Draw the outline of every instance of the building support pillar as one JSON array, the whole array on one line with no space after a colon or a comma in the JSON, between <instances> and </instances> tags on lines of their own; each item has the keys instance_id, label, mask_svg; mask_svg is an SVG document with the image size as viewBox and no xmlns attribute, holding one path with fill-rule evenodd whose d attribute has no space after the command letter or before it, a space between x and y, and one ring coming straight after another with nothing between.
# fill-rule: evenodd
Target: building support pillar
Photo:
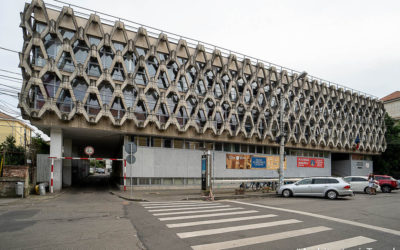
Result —
<instances>
[{"instance_id":1,"label":"building support pillar","mask_svg":"<svg viewBox=\"0 0 400 250\"><path fill-rule=\"evenodd\" d=\"M57 128L51 128L50 135L50 157L58 157L56 158L62 157L63 136L62 131L61 129ZM54 172L53 183L54 191L60 191L62 187L62 160L58 159L54 160ZM49 177L49 184L50 182L50 175Z\"/></svg>"},{"instance_id":2,"label":"building support pillar","mask_svg":"<svg viewBox=\"0 0 400 250\"><path fill-rule=\"evenodd\" d=\"M62 184L67 187L71 186L72 182L72 160L63 160L62 173ZM64 156L69 157L73 156L72 155L72 139L64 139L63 142L63 150Z\"/></svg>"}]
</instances>

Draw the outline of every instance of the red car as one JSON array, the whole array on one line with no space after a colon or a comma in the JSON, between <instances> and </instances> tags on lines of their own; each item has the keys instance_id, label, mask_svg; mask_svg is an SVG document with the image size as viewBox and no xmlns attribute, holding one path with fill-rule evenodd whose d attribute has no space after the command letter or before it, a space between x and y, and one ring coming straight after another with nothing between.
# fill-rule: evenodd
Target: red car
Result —
<instances>
[{"instance_id":1,"label":"red car","mask_svg":"<svg viewBox=\"0 0 400 250\"><path fill-rule=\"evenodd\" d=\"M378 181L380 186L383 193L389 193L393 190L398 189L398 185L397 180L390 176L384 175L375 175L375 180L377 180Z\"/></svg>"}]
</instances>

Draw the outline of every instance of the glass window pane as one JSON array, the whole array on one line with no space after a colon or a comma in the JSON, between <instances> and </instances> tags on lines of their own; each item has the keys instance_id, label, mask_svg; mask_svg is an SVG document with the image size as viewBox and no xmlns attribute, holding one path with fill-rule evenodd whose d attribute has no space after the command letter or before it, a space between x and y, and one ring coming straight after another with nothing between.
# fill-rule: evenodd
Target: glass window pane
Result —
<instances>
[{"instance_id":1,"label":"glass window pane","mask_svg":"<svg viewBox=\"0 0 400 250\"><path fill-rule=\"evenodd\" d=\"M139 136L137 137L138 143L137 141L138 145L139 146L148 146L147 141L147 137Z\"/></svg>"},{"instance_id":2,"label":"glass window pane","mask_svg":"<svg viewBox=\"0 0 400 250\"><path fill-rule=\"evenodd\" d=\"M241 152L248 152L248 145L246 144L241 144Z\"/></svg>"},{"instance_id":3,"label":"glass window pane","mask_svg":"<svg viewBox=\"0 0 400 250\"><path fill-rule=\"evenodd\" d=\"M224 151L227 152L231 152L232 148L231 150L231 144L229 143L224 143Z\"/></svg>"},{"instance_id":4,"label":"glass window pane","mask_svg":"<svg viewBox=\"0 0 400 250\"><path fill-rule=\"evenodd\" d=\"M163 139L164 141L164 147L167 148L172 148L172 140L170 139Z\"/></svg>"},{"instance_id":5,"label":"glass window pane","mask_svg":"<svg viewBox=\"0 0 400 250\"><path fill-rule=\"evenodd\" d=\"M240 152L240 144L234 144L234 152Z\"/></svg>"},{"instance_id":6,"label":"glass window pane","mask_svg":"<svg viewBox=\"0 0 400 250\"><path fill-rule=\"evenodd\" d=\"M206 148L206 149L211 150L213 150L213 143L211 142L206 142L206 146L205 144Z\"/></svg>"},{"instance_id":7,"label":"glass window pane","mask_svg":"<svg viewBox=\"0 0 400 250\"><path fill-rule=\"evenodd\" d=\"M222 151L222 147L223 149L222 145L223 147L222 143L215 143L215 150L218 151Z\"/></svg>"},{"instance_id":8,"label":"glass window pane","mask_svg":"<svg viewBox=\"0 0 400 250\"><path fill-rule=\"evenodd\" d=\"M249 151L247 152L251 153L255 153L255 146L253 145L249 145Z\"/></svg>"},{"instance_id":9,"label":"glass window pane","mask_svg":"<svg viewBox=\"0 0 400 250\"><path fill-rule=\"evenodd\" d=\"M184 148L183 140L175 139L173 140L174 148Z\"/></svg>"},{"instance_id":10,"label":"glass window pane","mask_svg":"<svg viewBox=\"0 0 400 250\"><path fill-rule=\"evenodd\" d=\"M162 139L160 138L153 138L153 145L151 146L156 147L161 147L162 145Z\"/></svg>"}]
</instances>

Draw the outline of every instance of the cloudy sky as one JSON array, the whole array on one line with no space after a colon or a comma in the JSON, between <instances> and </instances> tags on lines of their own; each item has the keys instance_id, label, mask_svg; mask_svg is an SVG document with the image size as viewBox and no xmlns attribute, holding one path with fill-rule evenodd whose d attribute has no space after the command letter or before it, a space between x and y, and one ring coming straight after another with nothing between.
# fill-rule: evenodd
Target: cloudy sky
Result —
<instances>
[{"instance_id":1,"label":"cloudy sky","mask_svg":"<svg viewBox=\"0 0 400 250\"><path fill-rule=\"evenodd\" d=\"M217 1L213 0L191 1L176 0L162 1L115 0L111 1L93 0L66 0L68 2L161 29L215 45L300 71L306 71L311 75L318 77L376 96L380 98L400 89L400 81L398 75L400 71L400 1L342 0L333 1L323 0L277 0L251 1L235 0ZM3 1L0 11L0 26L2 34L0 38L0 47L19 51L22 47L22 33L19 27L19 12L23 10L24 1L16 0L12 1ZM19 73L17 53L0 50L0 69ZM5 100L16 108L17 99L1 96L0 100ZM0 83L15 86L20 84L0 78ZM0 75L20 77L0 70ZM45 3L56 3L50 0Z\"/></svg>"}]
</instances>

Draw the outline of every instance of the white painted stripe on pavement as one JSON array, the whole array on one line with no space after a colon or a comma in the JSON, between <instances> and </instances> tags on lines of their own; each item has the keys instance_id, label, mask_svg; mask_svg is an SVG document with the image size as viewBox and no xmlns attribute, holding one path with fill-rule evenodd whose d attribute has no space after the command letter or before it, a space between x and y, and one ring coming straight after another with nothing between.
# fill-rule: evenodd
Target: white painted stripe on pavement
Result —
<instances>
[{"instance_id":1,"label":"white painted stripe on pavement","mask_svg":"<svg viewBox=\"0 0 400 250\"><path fill-rule=\"evenodd\" d=\"M253 204L244 202L230 200L229 202L245 205L258 207L281 211L309 216L319 218L336 222L360 227L374 230L400 236L400 231L381 227L367 224L348 220L333 217L322 215L306 212L289 209L275 207L257 204Z\"/></svg>"},{"instance_id":2,"label":"white painted stripe on pavement","mask_svg":"<svg viewBox=\"0 0 400 250\"><path fill-rule=\"evenodd\" d=\"M177 233L178 237L182 238L186 238L202 236L218 234L247 230L251 230L255 229L284 225L298 223L303 222L298 220L292 219L288 219L290 220L285 220L269 222L262 223L250 224L240 226L236 226L221 228L212 229L195 231L189 232Z\"/></svg>"},{"instance_id":3,"label":"white painted stripe on pavement","mask_svg":"<svg viewBox=\"0 0 400 250\"><path fill-rule=\"evenodd\" d=\"M169 228L172 228L185 227L201 225L214 224L229 222L243 221L248 220L261 219L265 218L276 217L277 215L272 214L268 214L266 215L252 216L240 217L224 219L212 220L201 221L189 222L183 223L169 224L165 225Z\"/></svg>"},{"instance_id":4,"label":"white painted stripe on pavement","mask_svg":"<svg viewBox=\"0 0 400 250\"><path fill-rule=\"evenodd\" d=\"M222 205L218 206L209 206L197 207L181 208L174 208L160 209L148 210L148 212L161 212L172 211L176 211L193 210L200 209L217 208L230 207L230 205Z\"/></svg>"},{"instance_id":5,"label":"white painted stripe on pavement","mask_svg":"<svg viewBox=\"0 0 400 250\"><path fill-rule=\"evenodd\" d=\"M265 235L234 240L214 243L200 245L192 246L192 249L197 250L212 250L227 249L236 247L240 247L269 242L277 240L286 239L293 237L301 236L321 232L330 230L332 229L327 227L321 226L317 227L314 227L301 229L297 230L287 231L284 232Z\"/></svg>"},{"instance_id":6,"label":"white painted stripe on pavement","mask_svg":"<svg viewBox=\"0 0 400 250\"><path fill-rule=\"evenodd\" d=\"M211 209L196 210L188 211L171 212L163 213L156 213L152 215L154 216L160 216L171 215L188 214L200 213L217 212L227 211L238 210L242 210L245 208L239 207L234 207L232 208Z\"/></svg>"},{"instance_id":7,"label":"white painted stripe on pavement","mask_svg":"<svg viewBox=\"0 0 400 250\"><path fill-rule=\"evenodd\" d=\"M234 212L218 213L209 214L197 215L180 216L172 217L167 217L159 218L160 221L179 220L185 219L189 219L211 217L215 217L232 215L245 214L254 213L259 212L256 210L249 210L245 211Z\"/></svg>"},{"instance_id":8,"label":"white painted stripe on pavement","mask_svg":"<svg viewBox=\"0 0 400 250\"><path fill-rule=\"evenodd\" d=\"M184 205L178 204L180 205L176 204L178 205L167 205L153 206L143 207L147 209L164 208L172 208L189 207L202 206L202 204L182 204ZM221 203L215 203L212 205L221 205ZM212 206L211 204L208 206Z\"/></svg>"},{"instance_id":9,"label":"white painted stripe on pavement","mask_svg":"<svg viewBox=\"0 0 400 250\"><path fill-rule=\"evenodd\" d=\"M304 248L304 250L320 250L324 249L335 250L340 250L357 246L369 243L375 242L376 240L369 238L361 236L357 236L359 237L355 237L337 241L322 244L308 247Z\"/></svg>"},{"instance_id":10,"label":"white painted stripe on pavement","mask_svg":"<svg viewBox=\"0 0 400 250\"><path fill-rule=\"evenodd\" d=\"M138 202L141 204L145 206L146 205L151 205L156 204L154 205L161 204L177 204L186 203L190 203L194 204L201 203L206 204L211 202L199 201L167 201L165 202Z\"/></svg>"}]
</instances>

